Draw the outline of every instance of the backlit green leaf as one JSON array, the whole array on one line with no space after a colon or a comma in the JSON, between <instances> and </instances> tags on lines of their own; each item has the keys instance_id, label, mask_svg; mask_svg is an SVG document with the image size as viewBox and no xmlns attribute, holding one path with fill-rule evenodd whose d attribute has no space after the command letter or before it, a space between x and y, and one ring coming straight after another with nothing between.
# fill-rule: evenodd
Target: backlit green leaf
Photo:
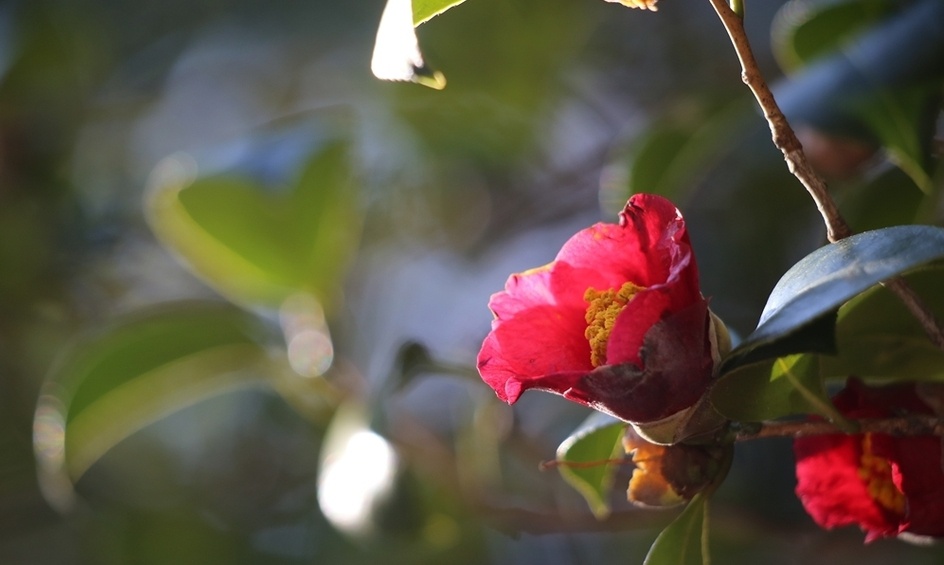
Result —
<instances>
[{"instance_id":1,"label":"backlit green leaf","mask_svg":"<svg viewBox=\"0 0 944 565\"><path fill-rule=\"evenodd\" d=\"M711 390L711 400L716 410L729 419L743 422L770 420L792 415L813 413L821 415L840 424L843 419L832 405L824 388L818 365L820 355L791 355L771 361L765 361L742 367L724 376Z\"/></svg>"},{"instance_id":2,"label":"backlit green leaf","mask_svg":"<svg viewBox=\"0 0 944 565\"><path fill-rule=\"evenodd\" d=\"M162 242L182 257L194 272L221 293L236 302L277 306L289 295L300 292L312 293L327 304L354 250L360 226L345 145L336 143L316 154L293 189L286 194L267 194L258 185L246 178L228 175L201 178L191 182L173 177L153 188L147 202L148 221Z\"/></svg>"},{"instance_id":3,"label":"backlit green leaf","mask_svg":"<svg viewBox=\"0 0 944 565\"><path fill-rule=\"evenodd\" d=\"M415 25L419 25L455 6L464 2L466 0L413 0L413 16Z\"/></svg>"},{"instance_id":4,"label":"backlit green leaf","mask_svg":"<svg viewBox=\"0 0 944 565\"><path fill-rule=\"evenodd\" d=\"M644 561L644 565L708 565L710 561L708 549L708 498L702 494L698 494L689 503L683 512L664 530L657 537Z\"/></svg>"},{"instance_id":5,"label":"backlit green leaf","mask_svg":"<svg viewBox=\"0 0 944 565\"><path fill-rule=\"evenodd\" d=\"M78 480L92 464L113 446L136 431L169 413L224 391L261 382L270 363L268 353L258 341L265 334L256 319L232 307L217 303L189 302L153 308L120 321L73 345L58 361L48 377L37 408L34 426L35 445L42 480L60 485Z\"/></svg>"},{"instance_id":6,"label":"backlit green leaf","mask_svg":"<svg viewBox=\"0 0 944 565\"><path fill-rule=\"evenodd\" d=\"M557 451L558 468L563 478L586 499L594 515L600 518L606 517L610 510L607 498L612 489L614 476L617 466L611 461L624 455L621 440L626 424L602 413L594 413L579 426L577 430L561 444Z\"/></svg>"}]
</instances>

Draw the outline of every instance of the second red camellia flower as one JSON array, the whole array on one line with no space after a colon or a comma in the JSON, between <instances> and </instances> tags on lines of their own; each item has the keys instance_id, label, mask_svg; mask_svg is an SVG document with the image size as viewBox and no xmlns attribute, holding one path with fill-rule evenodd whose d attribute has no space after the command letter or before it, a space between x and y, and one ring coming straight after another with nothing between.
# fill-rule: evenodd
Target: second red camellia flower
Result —
<instances>
[{"instance_id":1,"label":"second red camellia flower","mask_svg":"<svg viewBox=\"0 0 944 565\"><path fill-rule=\"evenodd\" d=\"M873 433L854 435L833 434L796 438L794 445L797 462L797 494L809 514L821 526L828 529L857 524L866 534L866 541L903 535L944 538L944 463L940 438L933 436L895 436ZM908 414L934 415L934 410L918 396L915 384L904 384L870 387L852 378L846 387L833 398L834 405L845 415L854 418L885 418Z\"/></svg>"},{"instance_id":2,"label":"second red camellia flower","mask_svg":"<svg viewBox=\"0 0 944 565\"><path fill-rule=\"evenodd\" d=\"M553 263L509 277L504 291L492 295L489 306L495 317L478 357L478 372L504 402L514 403L524 391L533 388L552 392L634 424L649 424L672 420L693 406L706 391L721 353L730 346L722 323L711 314L699 288L698 271L683 218L675 206L660 196L640 194L633 196L620 214L619 224L599 223L579 232L566 242Z\"/></svg>"}]
</instances>

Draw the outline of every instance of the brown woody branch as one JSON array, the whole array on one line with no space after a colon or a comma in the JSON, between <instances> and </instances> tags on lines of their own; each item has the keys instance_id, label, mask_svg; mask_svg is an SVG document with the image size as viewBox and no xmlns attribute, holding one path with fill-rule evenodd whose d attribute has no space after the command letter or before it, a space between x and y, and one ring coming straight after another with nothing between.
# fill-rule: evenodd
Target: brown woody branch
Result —
<instances>
[{"instance_id":1,"label":"brown woody branch","mask_svg":"<svg viewBox=\"0 0 944 565\"><path fill-rule=\"evenodd\" d=\"M875 433L896 436L933 436L944 437L944 419L934 416L913 415L908 417L880 419L866 419L855 421L859 429L858 433ZM765 422L756 427L742 429L735 434L735 441L744 441L774 437L798 437L829 434L846 434L832 423L825 421L798 421L796 422Z\"/></svg>"},{"instance_id":2,"label":"brown woody branch","mask_svg":"<svg viewBox=\"0 0 944 565\"><path fill-rule=\"evenodd\" d=\"M762 110L770 128L774 145L782 151L789 170L809 192L826 225L828 238L831 243L852 235L852 231L840 213L823 180L815 171L808 161L801 145L761 74L744 29L742 17L730 8L725 0L709 0L722 22L732 42L742 68L742 80L750 89ZM934 315L902 278L898 277L882 284L899 297L910 313L918 320L931 343L944 351L944 330Z\"/></svg>"},{"instance_id":3,"label":"brown woody branch","mask_svg":"<svg viewBox=\"0 0 944 565\"><path fill-rule=\"evenodd\" d=\"M782 151L789 170L809 192L822 216L827 228L827 237L831 243L851 235L851 230L839 212L838 208L828 192L825 182L817 175L808 161L800 143L777 103L769 87L761 74L743 26L743 19L730 8L725 0L709 0L720 18L731 40L742 67L742 79L754 95L769 125L775 146Z\"/></svg>"}]
</instances>

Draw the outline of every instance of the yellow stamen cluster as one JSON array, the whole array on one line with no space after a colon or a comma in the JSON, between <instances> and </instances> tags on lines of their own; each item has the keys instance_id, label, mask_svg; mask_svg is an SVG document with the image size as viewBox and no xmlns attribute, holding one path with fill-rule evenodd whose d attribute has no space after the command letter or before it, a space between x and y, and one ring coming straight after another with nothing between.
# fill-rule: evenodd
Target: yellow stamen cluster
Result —
<instances>
[{"instance_id":1,"label":"yellow stamen cluster","mask_svg":"<svg viewBox=\"0 0 944 565\"><path fill-rule=\"evenodd\" d=\"M595 368L606 363L607 343L618 315L622 310L638 292L645 288L628 281L618 289L599 291L591 287L585 291L584 299L588 304L586 311L585 319L588 325L585 332L585 336L589 341L591 349L591 363Z\"/></svg>"},{"instance_id":2,"label":"yellow stamen cluster","mask_svg":"<svg viewBox=\"0 0 944 565\"><path fill-rule=\"evenodd\" d=\"M862 454L858 475L865 481L869 495L882 506L888 510L900 515L904 513L906 501L904 494L893 483L891 466L887 459L873 453L872 448L872 434L865 434L862 445Z\"/></svg>"}]
</instances>

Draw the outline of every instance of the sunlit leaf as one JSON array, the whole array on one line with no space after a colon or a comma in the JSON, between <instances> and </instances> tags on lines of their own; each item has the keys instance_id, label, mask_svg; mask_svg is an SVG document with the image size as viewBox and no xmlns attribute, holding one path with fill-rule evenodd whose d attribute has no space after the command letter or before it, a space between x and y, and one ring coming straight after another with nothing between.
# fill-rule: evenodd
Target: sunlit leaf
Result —
<instances>
[{"instance_id":1,"label":"sunlit leaf","mask_svg":"<svg viewBox=\"0 0 944 565\"><path fill-rule=\"evenodd\" d=\"M352 179L347 144L335 143L314 155L304 168L290 197L289 219L298 252L294 259L303 266L301 284L320 298L326 307L331 305L330 299L336 296L342 278L356 251L361 227L361 215L356 191Z\"/></svg>"},{"instance_id":2,"label":"sunlit leaf","mask_svg":"<svg viewBox=\"0 0 944 565\"><path fill-rule=\"evenodd\" d=\"M602 518L607 516L610 510L608 500L617 466L611 461L623 455L621 440L626 424L602 413L593 413L560 446L557 451L558 468L563 478L585 498L595 516Z\"/></svg>"},{"instance_id":3,"label":"sunlit leaf","mask_svg":"<svg viewBox=\"0 0 944 565\"><path fill-rule=\"evenodd\" d=\"M345 145L338 143L329 146L315 155L296 186L287 194L267 194L255 182L243 177L223 175L192 180L180 175L170 175L153 186L146 204L149 224L162 242L182 257L193 271L222 294L237 302L275 306L292 294L305 291L322 299L327 306L354 249L360 226Z\"/></svg>"},{"instance_id":4,"label":"sunlit leaf","mask_svg":"<svg viewBox=\"0 0 944 565\"><path fill-rule=\"evenodd\" d=\"M411 0L388 0L379 23L371 63L371 70L376 77L385 80L416 82L438 90L445 87L445 77L427 66L420 51L414 25L414 19L411 14Z\"/></svg>"},{"instance_id":5,"label":"sunlit leaf","mask_svg":"<svg viewBox=\"0 0 944 565\"><path fill-rule=\"evenodd\" d=\"M731 420L747 422L775 419L791 415L814 413L840 423L844 421L832 405L825 390L818 366L819 356L807 354L789 356L742 367L724 376L711 390L711 400L716 410Z\"/></svg>"},{"instance_id":6,"label":"sunlit leaf","mask_svg":"<svg viewBox=\"0 0 944 565\"><path fill-rule=\"evenodd\" d=\"M898 226L858 234L816 250L793 266L779 281L769 297L757 327L723 362L722 374L746 363L793 353L814 351L829 352L831 348L818 348L806 338L788 348L782 346L811 328L817 329L817 335L833 324L832 316L842 304L878 283L937 259L944 258L944 229L930 226Z\"/></svg>"},{"instance_id":7,"label":"sunlit leaf","mask_svg":"<svg viewBox=\"0 0 944 565\"><path fill-rule=\"evenodd\" d=\"M660 533L651 547L644 561L644 565L708 565L710 561L708 550L708 498L702 494L698 494L689 503L683 512L664 530Z\"/></svg>"},{"instance_id":8,"label":"sunlit leaf","mask_svg":"<svg viewBox=\"0 0 944 565\"><path fill-rule=\"evenodd\" d=\"M166 414L227 390L259 383L269 362L269 355L258 341L265 334L256 319L232 307L220 304L192 302L158 307L121 321L73 345L58 361L48 377L37 408L34 426L35 446L41 470L51 484L76 481L98 458L123 439ZM67 499L69 491L58 493Z\"/></svg>"},{"instance_id":9,"label":"sunlit leaf","mask_svg":"<svg viewBox=\"0 0 944 565\"><path fill-rule=\"evenodd\" d=\"M464 2L466 0L413 0L412 4L413 16L413 21L417 26L423 23L453 7Z\"/></svg>"}]
</instances>

